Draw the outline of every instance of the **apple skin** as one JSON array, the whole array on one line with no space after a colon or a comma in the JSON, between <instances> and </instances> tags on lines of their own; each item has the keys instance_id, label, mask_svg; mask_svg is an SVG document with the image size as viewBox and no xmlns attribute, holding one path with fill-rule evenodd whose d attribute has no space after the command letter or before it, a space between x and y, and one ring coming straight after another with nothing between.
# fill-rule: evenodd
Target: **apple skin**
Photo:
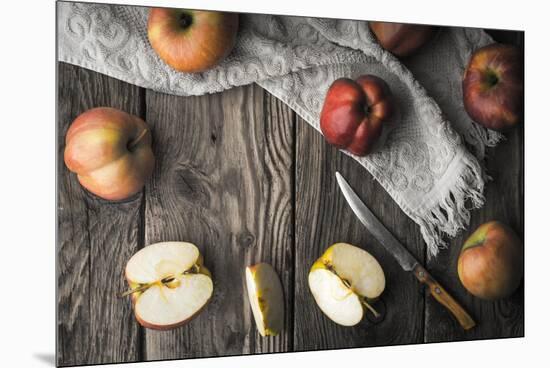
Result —
<instances>
[{"instance_id":1,"label":"apple skin","mask_svg":"<svg viewBox=\"0 0 550 368\"><path fill-rule=\"evenodd\" d=\"M474 52L465 70L463 81L463 101L466 111L474 121L490 129L498 131L506 131L518 125L522 121L523 111L524 85L523 80L523 59L519 48L514 46L495 43L481 48Z\"/></svg>"},{"instance_id":2,"label":"apple skin","mask_svg":"<svg viewBox=\"0 0 550 368\"><path fill-rule=\"evenodd\" d=\"M393 100L389 86L381 78L371 75L363 75L355 80L344 78L338 79L329 87L320 116L320 126L327 142L341 149L345 149L358 156L363 156L370 152L378 139L382 131L383 122L391 117L393 109Z\"/></svg>"},{"instance_id":3,"label":"apple skin","mask_svg":"<svg viewBox=\"0 0 550 368\"><path fill-rule=\"evenodd\" d=\"M135 317L137 321L142 327L153 330L162 331L166 331L178 328L183 326L189 323L203 311L209 303L206 303L202 308L198 310L195 314L188 319L171 325L160 325L152 324L143 320L138 315L134 313Z\"/></svg>"},{"instance_id":4,"label":"apple skin","mask_svg":"<svg viewBox=\"0 0 550 368\"><path fill-rule=\"evenodd\" d=\"M492 221L482 225L468 238L464 244L458 260L458 275L463 285L471 294L486 300L496 300L510 296L518 287L523 276L523 245L521 241L511 228L497 221Z\"/></svg>"},{"instance_id":5,"label":"apple skin","mask_svg":"<svg viewBox=\"0 0 550 368\"><path fill-rule=\"evenodd\" d=\"M77 174L80 184L89 191L102 198L115 201L125 199L140 191L152 173L154 165L154 157L151 147L152 139L150 131L145 122L138 117L116 109L107 107L99 107L88 110L77 117L67 131L64 158L65 163L69 170Z\"/></svg>"},{"instance_id":6,"label":"apple skin","mask_svg":"<svg viewBox=\"0 0 550 368\"><path fill-rule=\"evenodd\" d=\"M221 12L163 8L150 8L148 23L148 37L152 47L162 60L177 71L188 72L201 72L209 69L216 65L230 53L236 43L238 27L238 14Z\"/></svg>"},{"instance_id":7,"label":"apple skin","mask_svg":"<svg viewBox=\"0 0 550 368\"><path fill-rule=\"evenodd\" d=\"M369 27L382 47L396 56L402 58L412 55L432 38L438 27L433 26L409 24L381 22L369 22Z\"/></svg>"},{"instance_id":8,"label":"apple skin","mask_svg":"<svg viewBox=\"0 0 550 368\"><path fill-rule=\"evenodd\" d=\"M154 330L162 331L166 331L180 327L185 325L196 317L207 307L211 300L211 299L203 305L194 315L187 319L180 322L168 325L159 325L150 323L146 321L139 317L137 313L134 313L136 320L142 327ZM199 273L207 276L212 279L212 276L210 272L204 265L204 260L202 255L200 255L196 263L199 265L200 269ZM131 295L131 299L132 307L134 307L139 297L142 292L137 292L132 294ZM125 277L131 290L139 286L139 284L132 282L127 275Z\"/></svg>"},{"instance_id":9,"label":"apple skin","mask_svg":"<svg viewBox=\"0 0 550 368\"><path fill-rule=\"evenodd\" d=\"M313 264L308 274L308 285L316 303L323 313L332 321L343 326L354 326L362 321L368 309L376 318L380 318L379 314L370 304L376 301L385 289L386 282L384 272L379 262L369 253L363 249L347 243L335 243L328 248ZM352 297L351 304L345 302L348 296ZM335 305L344 302L340 306Z\"/></svg>"},{"instance_id":10,"label":"apple skin","mask_svg":"<svg viewBox=\"0 0 550 368\"><path fill-rule=\"evenodd\" d=\"M326 249L324 253L316 260L310 269L309 273L310 273L318 269L328 269L327 265L334 266L334 250L339 246L343 246L355 248L359 248L369 255L369 258L372 258L374 266L371 267L377 270L381 276L381 281L376 287L372 283L372 288L369 292L370 294L365 293L363 296L365 298L370 302L375 302L379 297L385 289L386 283L385 275L381 266L374 256L360 248L350 244L346 243L335 243Z\"/></svg>"},{"instance_id":11,"label":"apple skin","mask_svg":"<svg viewBox=\"0 0 550 368\"><path fill-rule=\"evenodd\" d=\"M134 313L137 322L143 327L149 329L161 331L166 331L170 330L186 325L203 312L208 305L211 299L201 307L194 315L187 319L180 322L168 325L161 325L153 324L143 320L137 313ZM137 302L137 297L132 297L132 306Z\"/></svg>"}]
</instances>

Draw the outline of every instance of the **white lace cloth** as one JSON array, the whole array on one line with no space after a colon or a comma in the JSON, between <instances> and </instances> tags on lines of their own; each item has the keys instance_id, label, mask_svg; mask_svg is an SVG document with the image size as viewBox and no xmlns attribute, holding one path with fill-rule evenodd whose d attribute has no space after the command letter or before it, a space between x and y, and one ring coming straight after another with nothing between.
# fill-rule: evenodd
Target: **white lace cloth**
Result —
<instances>
[{"instance_id":1,"label":"white lace cloth","mask_svg":"<svg viewBox=\"0 0 550 368\"><path fill-rule=\"evenodd\" d=\"M151 49L146 35L147 8L98 4L58 3L58 60L81 66L145 88L177 95L201 95L255 82L285 102L312 126L319 131L319 116L325 94L331 82L340 77L356 77L362 74L375 74L387 81L396 99L398 111L384 131L383 142L374 153L362 158L352 156L376 178L406 214L419 225L432 257L445 245L442 239L443 233L453 236L470 221L469 206L478 207L484 203L483 193L485 176L480 162L484 156L486 146L495 145L501 136L471 122L463 109L461 81L464 66L473 50L493 41L481 29L443 28L427 47L407 62L408 68L378 45L365 22L359 21L264 15L241 14L238 43L228 58L214 69L198 74L179 73L164 64ZM473 154L468 151L464 142L473 150Z\"/></svg>"}]
</instances>

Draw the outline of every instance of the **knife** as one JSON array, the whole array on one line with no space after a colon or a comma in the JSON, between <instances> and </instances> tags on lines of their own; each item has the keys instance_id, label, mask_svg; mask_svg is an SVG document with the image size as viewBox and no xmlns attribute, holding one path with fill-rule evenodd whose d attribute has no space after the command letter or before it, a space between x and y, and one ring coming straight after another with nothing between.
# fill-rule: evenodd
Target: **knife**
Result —
<instances>
[{"instance_id":1,"label":"knife","mask_svg":"<svg viewBox=\"0 0 550 368\"><path fill-rule=\"evenodd\" d=\"M376 239L378 239L394 257L402 268L406 271L412 272L421 283L427 285L433 297L450 311L458 321L464 330L469 330L475 326L475 322L471 317L458 303L425 269L397 239L390 233L361 200L342 176L339 172L336 172L336 178L342 192L348 203L357 217Z\"/></svg>"}]
</instances>

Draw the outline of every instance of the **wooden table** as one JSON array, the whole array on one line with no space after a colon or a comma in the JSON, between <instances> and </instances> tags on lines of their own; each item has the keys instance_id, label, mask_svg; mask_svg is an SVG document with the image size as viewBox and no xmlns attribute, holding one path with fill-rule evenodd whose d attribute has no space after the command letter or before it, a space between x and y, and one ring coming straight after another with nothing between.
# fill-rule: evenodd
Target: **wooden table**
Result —
<instances>
[{"instance_id":1,"label":"wooden table","mask_svg":"<svg viewBox=\"0 0 550 368\"><path fill-rule=\"evenodd\" d=\"M457 256L467 235L483 222L496 218L509 224L523 237L524 222L523 209L523 127L510 132L505 141L489 151L487 167L494 180L487 184L485 207L472 212L471 226L450 242L450 249L429 261L418 226L406 216L373 177L356 162L325 143L323 137L280 101L256 85L231 89L226 92L198 97L178 97L146 90L82 68L60 63L58 69L58 285L57 364L69 365L218 356L479 339L524 336L523 286L507 301L485 302L470 296L461 285L456 274ZM63 163L64 137L70 123L82 112L95 106L111 106L141 116L152 127L156 165L153 177L140 194L123 203L110 203L85 192ZM134 319L129 298L117 297L127 286L123 276L124 265L135 252L151 243L170 240L190 241L198 245L214 278L215 290L212 301L200 315L184 327L165 332L142 329ZM380 323L365 322L353 328L338 326L322 314L308 289L307 276L309 268L328 246L342 240L365 248L377 258L385 270L387 284L382 299L386 315ZM445 310L421 287L412 274L406 273L356 219L338 189L333 173L339 170L378 217L472 315L479 325L465 333ZM285 293L286 315L284 332L278 337L261 338L256 329L244 287L244 266L261 261L271 263L280 275ZM495 32L495 36L523 44L523 33Z\"/></svg>"}]
</instances>

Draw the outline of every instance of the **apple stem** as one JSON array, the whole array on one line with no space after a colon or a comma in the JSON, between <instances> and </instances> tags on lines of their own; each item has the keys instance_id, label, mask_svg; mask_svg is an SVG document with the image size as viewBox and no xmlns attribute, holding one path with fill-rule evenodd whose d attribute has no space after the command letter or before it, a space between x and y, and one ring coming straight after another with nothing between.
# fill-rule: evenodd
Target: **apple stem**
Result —
<instances>
[{"instance_id":1,"label":"apple stem","mask_svg":"<svg viewBox=\"0 0 550 368\"><path fill-rule=\"evenodd\" d=\"M140 133L135 139L129 142L128 146L128 150L130 150L130 151L143 139L148 131L147 127L140 132Z\"/></svg>"},{"instance_id":2,"label":"apple stem","mask_svg":"<svg viewBox=\"0 0 550 368\"><path fill-rule=\"evenodd\" d=\"M144 284L132 289L127 291L121 294L120 297L125 297L134 293L144 291L150 287L152 285L150 284Z\"/></svg>"},{"instance_id":3,"label":"apple stem","mask_svg":"<svg viewBox=\"0 0 550 368\"><path fill-rule=\"evenodd\" d=\"M368 303L362 298L360 298L361 302L365 307L371 311L376 318L379 318L380 316L380 314Z\"/></svg>"}]
</instances>

